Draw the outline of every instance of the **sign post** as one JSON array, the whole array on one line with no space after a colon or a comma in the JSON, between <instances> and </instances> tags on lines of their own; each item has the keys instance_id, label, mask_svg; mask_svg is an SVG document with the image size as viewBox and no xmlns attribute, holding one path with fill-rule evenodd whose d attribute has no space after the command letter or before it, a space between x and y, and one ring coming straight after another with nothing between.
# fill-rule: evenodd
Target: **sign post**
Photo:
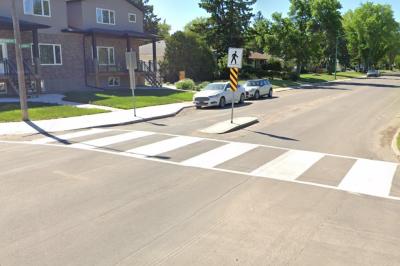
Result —
<instances>
[{"instance_id":1,"label":"sign post","mask_svg":"<svg viewBox=\"0 0 400 266\"><path fill-rule=\"evenodd\" d=\"M136 52L132 51L128 52L126 52L126 61L127 69L129 70L130 80L130 87L132 91L133 103L134 111L134 115L136 118L136 99L135 95L136 83L135 70L137 67L137 63Z\"/></svg>"},{"instance_id":2,"label":"sign post","mask_svg":"<svg viewBox=\"0 0 400 266\"><path fill-rule=\"evenodd\" d=\"M228 62L227 66L231 69L229 74L230 78L230 86L232 93L232 98L231 117L231 123L233 123L234 113L235 92L238 90L238 81L239 69L242 68L243 49L241 48L229 48L228 55Z\"/></svg>"}]
</instances>

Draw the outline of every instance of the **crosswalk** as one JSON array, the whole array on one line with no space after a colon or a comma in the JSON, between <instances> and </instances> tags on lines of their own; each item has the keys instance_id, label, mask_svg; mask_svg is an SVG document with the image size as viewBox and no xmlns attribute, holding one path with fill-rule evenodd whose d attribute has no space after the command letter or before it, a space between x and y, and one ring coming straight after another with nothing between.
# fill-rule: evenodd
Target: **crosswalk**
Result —
<instances>
[{"instance_id":1,"label":"crosswalk","mask_svg":"<svg viewBox=\"0 0 400 266\"><path fill-rule=\"evenodd\" d=\"M243 174L251 176L274 179L326 187L356 193L380 197L399 199L390 193L399 165L396 163L363 159L306 151L288 149L255 144L219 140L142 131L127 131L103 129L90 129L56 136L50 136L30 141L30 144L66 146L72 148L105 152L110 152L118 155L177 164L182 166L209 169ZM328 158L333 158L337 161L346 160L347 165L349 160L353 160L351 167L342 171L333 170L341 175L326 181L327 168L319 166L326 163ZM336 161L332 168L342 167ZM249 165L248 170L243 170L243 165ZM164 138L153 141L152 137ZM234 164L235 160L241 161L239 164Z\"/></svg>"},{"instance_id":2,"label":"crosswalk","mask_svg":"<svg viewBox=\"0 0 400 266\"><path fill-rule=\"evenodd\" d=\"M183 165L204 168L212 168L247 152L257 147L257 146L252 144L238 143L230 143L225 145L194 157L186 160L182 162Z\"/></svg>"},{"instance_id":3,"label":"crosswalk","mask_svg":"<svg viewBox=\"0 0 400 266\"><path fill-rule=\"evenodd\" d=\"M284 180L295 180L322 158L323 154L312 152L291 150L279 157L272 161L267 163L259 168L253 171L252 174L258 176Z\"/></svg>"}]
</instances>

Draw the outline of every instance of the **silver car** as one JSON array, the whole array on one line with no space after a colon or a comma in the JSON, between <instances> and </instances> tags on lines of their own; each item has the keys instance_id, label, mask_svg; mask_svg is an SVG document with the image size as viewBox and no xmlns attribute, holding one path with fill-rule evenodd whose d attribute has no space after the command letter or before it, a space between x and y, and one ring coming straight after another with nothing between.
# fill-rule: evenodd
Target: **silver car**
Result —
<instances>
[{"instance_id":1,"label":"silver car","mask_svg":"<svg viewBox=\"0 0 400 266\"><path fill-rule=\"evenodd\" d=\"M246 98L250 98L259 99L262 97L267 96L270 98L274 97L273 96L273 88L271 83L266 79L262 79L258 80L250 80L246 82L244 86L246 93Z\"/></svg>"},{"instance_id":2,"label":"silver car","mask_svg":"<svg viewBox=\"0 0 400 266\"><path fill-rule=\"evenodd\" d=\"M380 74L379 70L369 70L367 73L367 77L379 77L380 75Z\"/></svg>"}]
</instances>

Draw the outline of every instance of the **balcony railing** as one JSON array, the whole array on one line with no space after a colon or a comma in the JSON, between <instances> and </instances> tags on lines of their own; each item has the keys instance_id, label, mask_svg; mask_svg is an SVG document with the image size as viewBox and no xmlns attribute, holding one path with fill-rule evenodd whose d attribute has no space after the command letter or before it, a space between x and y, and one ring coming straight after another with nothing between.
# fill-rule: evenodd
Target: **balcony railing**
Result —
<instances>
[{"instance_id":1,"label":"balcony railing","mask_svg":"<svg viewBox=\"0 0 400 266\"><path fill-rule=\"evenodd\" d=\"M120 63L112 65L110 65L96 64L92 59L91 61L90 59L86 61L86 68L87 72L92 74L97 73L118 73L125 72L127 73L128 71L126 67L125 63ZM97 68L97 72L96 70Z\"/></svg>"},{"instance_id":2,"label":"balcony railing","mask_svg":"<svg viewBox=\"0 0 400 266\"><path fill-rule=\"evenodd\" d=\"M125 62L123 63L117 63L113 65L106 65L98 64L96 65L94 61L92 59L88 59L87 61L86 59L86 67L87 73L93 74L96 73L122 73L124 72L128 73ZM139 59L138 64L136 71L139 72L154 72L154 67L152 61L148 61L148 62L140 60ZM97 67L97 72L96 70Z\"/></svg>"}]
</instances>

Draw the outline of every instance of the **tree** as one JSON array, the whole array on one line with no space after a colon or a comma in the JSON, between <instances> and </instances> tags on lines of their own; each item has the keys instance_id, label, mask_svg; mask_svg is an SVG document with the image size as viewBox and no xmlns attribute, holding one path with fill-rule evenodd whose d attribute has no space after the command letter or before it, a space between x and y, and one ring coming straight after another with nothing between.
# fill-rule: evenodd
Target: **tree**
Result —
<instances>
[{"instance_id":1,"label":"tree","mask_svg":"<svg viewBox=\"0 0 400 266\"><path fill-rule=\"evenodd\" d=\"M299 46L298 37L298 33L293 22L289 18L285 18L279 13L275 13L271 16L273 20L271 24L270 30L266 37L267 43L266 52L270 54L288 61L296 58L296 51Z\"/></svg>"},{"instance_id":2,"label":"tree","mask_svg":"<svg viewBox=\"0 0 400 266\"><path fill-rule=\"evenodd\" d=\"M166 47L164 60L161 64L161 72L165 79L171 82L178 81L179 71L185 71L187 77L194 79L195 81L212 80L214 76L215 68L216 64L212 53L208 46L194 35L178 31L166 39Z\"/></svg>"},{"instance_id":3,"label":"tree","mask_svg":"<svg viewBox=\"0 0 400 266\"><path fill-rule=\"evenodd\" d=\"M355 63L361 64L366 68L374 67L388 54L394 34L399 31L399 24L395 21L392 8L388 5L375 4L367 1L365 4L353 11L347 12L344 17L344 25L346 36L348 43L348 50Z\"/></svg>"},{"instance_id":4,"label":"tree","mask_svg":"<svg viewBox=\"0 0 400 266\"><path fill-rule=\"evenodd\" d=\"M171 27L168 23L167 25L165 18L163 22L164 23L160 23L157 25L158 29L157 31L159 36L160 36L164 39L165 39L170 36Z\"/></svg>"},{"instance_id":5,"label":"tree","mask_svg":"<svg viewBox=\"0 0 400 266\"><path fill-rule=\"evenodd\" d=\"M279 57L288 62L292 60L296 62L296 68L298 75L303 68L312 58L318 51L318 41L316 38L313 18L311 9L310 0L291 0L289 16L284 18L281 13L274 13L272 16L273 20L270 26L269 32L266 37L267 44L266 51L272 55Z\"/></svg>"},{"instance_id":6,"label":"tree","mask_svg":"<svg viewBox=\"0 0 400 266\"><path fill-rule=\"evenodd\" d=\"M208 30L209 26L207 20L207 18L203 17L199 17L197 18L196 18L191 21L184 26L184 32L187 34L191 34L195 36L201 40L201 41L206 42L206 33Z\"/></svg>"},{"instance_id":7,"label":"tree","mask_svg":"<svg viewBox=\"0 0 400 266\"><path fill-rule=\"evenodd\" d=\"M145 32L146 32L154 34L159 34L159 29L158 25L161 20L158 16L154 14L154 9L153 5L149 5L149 0L128 0L131 2L137 5L143 10L144 14L144 28Z\"/></svg>"},{"instance_id":8,"label":"tree","mask_svg":"<svg viewBox=\"0 0 400 266\"><path fill-rule=\"evenodd\" d=\"M254 15L252 11L256 0L200 0L199 6L208 12L210 16L207 20L207 31L204 32L206 40L216 52L218 59L222 59L227 53L229 47L243 47L245 43L245 34L249 28L251 19Z\"/></svg>"},{"instance_id":9,"label":"tree","mask_svg":"<svg viewBox=\"0 0 400 266\"><path fill-rule=\"evenodd\" d=\"M400 55L398 55L395 57L394 64L397 69L400 69Z\"/></svg>"},{"instance_id":10,"label":"tree","mask_svg":"<svg viewBox=\"0 0 400 266\"><path fill-rule=\"evenodd\" d=\"M400 31L396 31L398 32L394 32L389 42L388 51L386 59L386 63L388 64L388 68L391 69L392 69L394 64L395 64L395 60L397 56L400 56Z\"/></svg>"},{"instance_id":11,"label":"tree","mask_svg":"<svg viewBox=\"0 0 400 266\"><path fill-rule=\"evenodd\" d=\"M255 16L254 20L252 24L247 33L247 39L246 48L249 50L262 53L267 44L266 37L269 31L269 21L265 18L264 17L261 12L258 12Z\"/></svg>"},{"instance_id":12,"label":"tree","mask_svg":"<svg viewBox=\"0 0 400 266\"><path fill-rule=\"evenodd\" d=\"M320 36L319 41L322 58L321 63L326 64L330 74L334 71L336 54L336 45L338 45L338 55L340 63L347 63L347 51L344 44L344 32L342 24L342 17L340 11L342 7L338 0L311 0L311 11L315 29Z\"/></svg>"}]
</instances>

